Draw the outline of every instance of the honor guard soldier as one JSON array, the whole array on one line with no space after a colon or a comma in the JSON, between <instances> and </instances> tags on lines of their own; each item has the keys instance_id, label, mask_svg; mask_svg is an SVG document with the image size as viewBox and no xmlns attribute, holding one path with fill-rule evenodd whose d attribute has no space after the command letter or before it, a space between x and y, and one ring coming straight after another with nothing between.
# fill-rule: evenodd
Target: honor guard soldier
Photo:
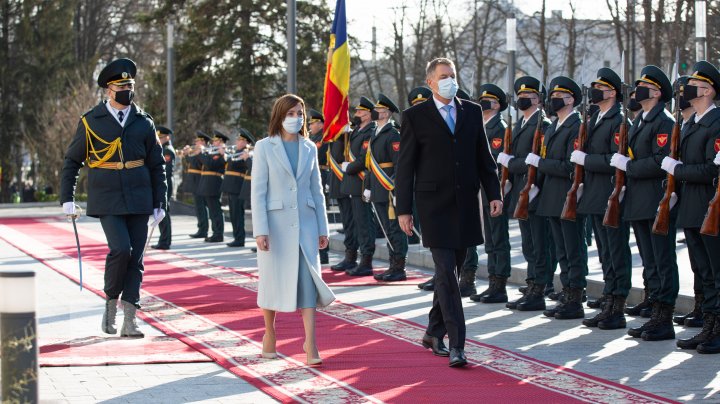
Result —
<instances>
[{"instance_id":1,"label":"honor guard soldier","mask_svg":"<svg viewBox=\"0 0 720 404\"><path fill-rule=\"evenodd\" d=\"M628 124L622 110L623 93L620 76L609 68L602 68L597 71L597 79L592 82L589 97L592 104L598 106L599 110L590 117L587 128L587 139L583 150L573 150L570 160L574 163L583 166L583 188L582 195L578 195L577 213L586 216L592 223L603 273L604 285L602 296L594 303L588 302L588 306L601 309L596 315L583 321L584 326L597 327L603 330L625 328L626 322L624 315L625 302L631 287L632 263L629 242L629 225L621 220L617 229L602 225L608 199L613 191L613 177L616 169L610 165L610 159L617 150L620 139L620 127L624 122Z\"/></svg>"},{"instance_id":2,"label":"honor guard soldier","mask_svg":"<svg viewBox=\"0 0 720 404\"><path fill-rule=\"evenodd\" d=\"M173 179L173 170L176 158L176 153L171 141L172 130L163 126L156 126L157 134L162 146L162 150L165 163L165 168L167 187L167 198L168 204L166 210L166 215L158 226L160 234L158 243L152 246L153 249L167 250L170 249L172 238L172 230L169 204L174 192Z\"/></svg>"},{"instance_id":3,"label":"honor guard soldier","mask_svg":"<svg viewBox=\"0 0 720 404\"><path fill-rule=\"evenodd\" d=\"M383 94L379 94L377 103L374 107L378 114L376 134L370 141L367 149L366 166L370 172L365 182L364 198L369 201L387 240L388 244L390 266L388 270L373 276L376 280L388 282L406 280L405 266L408 247L407 235L400 228L395 213L394 180L395 170L400 148L400 134L393 124L392 114L399 112L395 104Z\"/></svg>"},{"instance_id":4,"label":"honor guard soldier","mask_svg":"<svg viewBox=\"0 0 720 404\"><path fill-rule=\"evenodd\" d=\"M228 247L245 247L245 199L240 195L246 178L249 172L249 167L247 162L250 158L250 151L247 146L253 146L255 142L254 138L247 129L240 128L236 140L235 152L226 156L227 161L221 190L228 196L228 204L233 233L233 241L227 244Z\"/></svg>"},{"instance_id":5,"label":"honor guard soldier","mask_svg":"<svg viewBox=\"0 0 720 404\"><path fill-rule=\"evenodd\" d=\"M143 269L143 258L148 230L148 216L157 224L164 218L167 201L167 187L162 150L152 118L132 102L134 95L134 79L137 69L133 60L122 58L109 63L99 74L97 84L105 90L107 98L82 116L75 135L66 152L62 171L60 200L65 215L77 216L74 200L75 189L79 170L85 165L89 166L87 214L99 219L108 242L109 252L105 262L104 291L107 299L102 321L102 332L116 335L115 319L119 298L123 307L124 321L120 333L122 337L145 337L136 322L136 311L139 307Z\"/></svg>"},{"instance_id":6,"label":"honor guard soldier","mask_svg":"<svg viewBox=\"0 0 720 404\"><path fill-rule=\"evenodd\" d=\"M359 266L345 271L348 276L366 276L373 275L372 261L375 250L375 235L372 209L369 203L363 200L363 194L368 173L366 169L366 155L369 143L376 131L376 124L371 118L371 112L374 107L372 101L365 97L361 97L359 103L355 108L355 113L353 118L354 128L350 135L346 153L347 160L341 164L344 174L341 186L341 192L350 197L353 225L361 256Z\"/></svg>"},{"instance_id":7,"label":"honor guard soldier","mask_svg":"<svg viewBox=\"0 0 720 404\"><path fill-rule=\"evenodd\" d=\"M213 129L212 148L208 153L202 154L202 160L203 166L200 181L198 185L198 194L204 198L209 212L209 220L211 225L212 235L205 238L205 242L222 242L224 239L224 218L220 201L222 181L226 163L225 154L225 144L229 139L226 135L219 131Z\"/></svg>"},{"instance_id":8,"label":"honor guard soldier","mask_svg":"<svg viewBox=\"0 0 720 404\"><path fill-rule=\"evenodd\" d=\"M675 335L672 319L675 301L679 290L678 269L676 259L676 222L677 209L671 209L668 235L654 234L652 230L656 212L664 192L664 184L667 174L661 167L662 159L668 155L671 141L671 135L675 121L671 114L665 109L667 102L671 101L673 94L672 86L667 76L658 67L650 65L643 68L641 72L641 78L636 81L636 100L642 105L642 112L635 120L628 134L628 157L616 152L609 163L614 167L626 172L626 190L624 196L623 219L629 222L632 227L641 256L644 268L643 274L649 289L649 298L652 303L652 319L641 326L628 330L628 335L645 340L674 339Z\"/></svg>"},{"instance_id":9,"label":"honor guard soldier","mask_svg":"<svg viewBox=\"0 0 720 404\"><path fill-rule=\"evenodd\" d=\"M517 96L517 108L522 114L523 118L516 123L513 130L510 155L503 152L498 154L497 161L509 169L511 187L508 195L509 201L507 212L515 212L519 194L527 182L528 166L525 162L527 155L531 153L534 135L538 124L538 120L542 120L541 127L544 132L550 124L542 110L542 104L545 92L544 85L536 78L529 76L524 76L517 79L514 84L514 90ZM516 301L506 303L508 308L522 310L545 310L544 298L535 296L530 302L526 301L536 285L542 293L549 280L544 278L548 269L548 245L547 241L550 236L546 217L536 215L538 187L532 187L531 192L531 198L528 209L529 213L527 220L519 220L522 242L522 253L527 263L527 288L524 296ZM541 184L542 176L539 172L535 183ZM536 272L541 276L536 279Z\"/></svg>"},{"instance_id":10,"label":"honor guard soldier","mask_svg":"<svg viewBox=\"0 0 720 404\"><path fill-rule=\"evenodd\" d=\"M408 95L408 105L413 106L421 102L423 102L432 97L432 91L426 87L421 86L413 89Z\"/></svg>"},{"instance_id":11,"label":"honor guard soldier","mask_svg":"<svg viewBox=\"0 0 720 404\"><path fill-rule=\"evenodd\" d=\"M702 314L703 328L698 334L690 338L677 340L677 346L683 349L695 349L700 353L715 354L720 353L720 304L718 293L718 280L720 280L720 240L718 236L707 235L700 232L710 200L714 198L719 169L711 161L720 150L720 111L714 103L720 96L720 73L716 67L707 61L699 61L693 68L693 73L682 90L681 107L683 100L690 103L695 113L685 126L680 139L678 161L666 156L662 162L662 169L672 175L680 185L677 227L683 228L691 262L694 262L702 285Z\"/></svg>"},{"instance_id":12,"label":"honor guard soldier","mask_svg":"<svg viewBox=\"0 0 720 404\"><path fill-rule=\"evenodd\" d=\"M197 229L196 233L190 234L189 237L194 238L206 238L208 233L209 226L208 217L208 211L205 198L198 193L202 170L202 153L208 146L210 141L210 137L202 131L198 130L194 142L194 146L189 150L183 148L183 152L187 157L187 180L186 191L192 193L197 221Z\"/></svg>"},{"instance_id":13,"label":"honor guard soldier","mask_svg":"<svg viewBox=\"0 0 720 404\"><path fill-rule=\"evenodd\" d=\"M344 271L351 270L357 267L358 243L354 226L353 215L350 197L348 195L341 192L341 186L344 176L342 165L348 158L345 153L349 148L349 143L350 133L345 132L341 134L333 141L329 145L327 156L330 173L328 183L329 192L328 196L337 201L340 213L344 238L345 254L343 260L336 264L331 266L331 270L336 271Z\"/></svg>"},{"instance_id":14,"label":"honor guard soldier","mask_svg":"<svg viewBox=\"0 0 720 404\"><path fill-rule=\"evenodd\" d=\"M244 160L247 168L244 175L240 193L239 197L243 202L243 209L248 209L250 208L251 192L251 183L252 179L251 174L252 170L253 154L254 143L255 141L253 137L252 142L253 144L247 146L246 150L248 150L248 157ZM257 252L257 247L251 247L250 250L255 253ZM243 221L244 219L244 210L243 211Z\"/></svg>"},{"instance_id":15,"label":"honor guard soldier","mask_svg":"<svg viewBox=\"0 0 720 404\"><path fill-rule=\"evenodd\" d=\"M324 117L320 112L313 109L309 109L308 114L308 129L310 141L313 141L318 149L317 158L318 156L318 165L319 165L323 191L326 197L326 202L329 203L329 198L327 197L328 189L328 181L329 169L327 159L327 151L329 147L329 143L323 142ZM320 260L321 264L327 264L329 261L329 243L326 248L319 250L320 254Z\"/></svg>"},{"instance_id":16,"label":"honor guard soldier","mask_svg":"<svg viewBox=\"0 0 720 404\"><path fill-rule=\"evenodd\" d=\"M471 300L486 303L504 303L508 301L506 289L506 283L511 271L509 234L509 219L507 209L509 205L508 196L506 196L503 204L504 208L502 214L496 217L491 217L487 198L483 190L482 195L484 228L486 233L484 246L487 257L487 264L489 283L488 289L480 293L470 296ZM502 89L495 85L488 83L480 86L479 93L479 99L483 112L485 130L491 153L497 162L497 156L504 150L504 136L508 125L503 118L502 114L508 107L507 98ZM502 172L502 166L498 164L498 173ZM472 272L473 282L476 274Z\"/></svg>"},{"instance_id":17,"label":"honor guard soldier","mask_svg":"<svg viewBox=\"0 0 720 404\"><path fill-rule=\"evenodd\" d=\"M472 101L472 97L465 91L462 89L460 87L457 91L457 92L456 96L461 99L464 100Z\"/></svg>"}]
</instances>

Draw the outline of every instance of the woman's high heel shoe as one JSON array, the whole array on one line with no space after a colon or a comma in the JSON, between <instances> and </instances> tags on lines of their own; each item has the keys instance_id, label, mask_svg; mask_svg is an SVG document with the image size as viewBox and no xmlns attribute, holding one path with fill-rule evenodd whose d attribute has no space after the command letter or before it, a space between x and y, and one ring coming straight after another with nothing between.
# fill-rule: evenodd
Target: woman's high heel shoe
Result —
<instances>
[{"instance_id":1,"label":"woman's high heel shoe","mask_svg":"<svg viewBox=\"0 0 720 404\"><path fill-rule=\"evenodd\" d=\"M311 357L311 354L307 348L306 345L303 345L303 348L307 355L307 359L306 363L309 365L313 366L314 365L318 365L322 364L323 360L319 357L315 358Z\"/></svg>"},{"instance_id":2,"label":"woman's high heel shoe","mask_svg":"<svg viewBox=\"0 0 720 404\"><path fill-rule=\"evenodd\" d=\"M266 344L265 339L266 339L266 335L264 335L263 338L263 346L261 356L266 359L276 359L278 356L276 352L266 352L265 349ZM275 348L273 345L273 350L275 350Z\"/></svg>"}]
</instances>

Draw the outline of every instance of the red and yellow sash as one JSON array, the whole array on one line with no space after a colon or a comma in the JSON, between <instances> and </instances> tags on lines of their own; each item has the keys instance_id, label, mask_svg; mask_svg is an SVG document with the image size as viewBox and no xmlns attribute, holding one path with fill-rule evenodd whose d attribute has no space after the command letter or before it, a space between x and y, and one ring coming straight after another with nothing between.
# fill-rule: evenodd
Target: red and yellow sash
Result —
<instances>
[{"instance_id":1,"label":"red and yellow sash","mask_svg":"<svg viewBox=\"0 0 720 404\"><path fill-rule=\"evenodd\" d=\"M366 167L370 169L370 170L380 183L386 190L391 191L394 189L394 182L392 178L384 172L383 165L388 167L392 167L392 163L387 163L379 164L375 159L372 153L371 146L372 145L368 145L366 160Z\"/></svg>"},{"instance_id":2,"label":"red and yellow sash","mask_svg":"<svg viewBox=\"0 0 720 404\"><path fill-rule=\"evenodd\" d=\"M348 150L348 154L350 162L351 163L355 161L356 159L356 158L349 147ZM364 181L365 177L365 173L364 171L360 171L358 174L359 178Z\"/></svg>"},{"instance_id":3,"label":"red and yellow sash","mask_svg":"<svg viewBox=\"0 0 720 404\"><path fill-rule=\"evenodd\" d=\"M330 164L329 165L331 170L338 179L338 180L342 181L344 174L341 167L332 156L329 149L328 148L327 155L327 159Z\"/></svg>"}]
</instances>

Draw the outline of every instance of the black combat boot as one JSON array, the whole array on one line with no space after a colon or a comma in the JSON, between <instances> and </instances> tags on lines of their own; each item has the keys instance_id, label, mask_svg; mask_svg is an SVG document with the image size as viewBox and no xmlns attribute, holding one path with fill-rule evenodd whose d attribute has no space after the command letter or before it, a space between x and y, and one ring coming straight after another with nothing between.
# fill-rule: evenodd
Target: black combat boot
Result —
<instances>
[{"instance_id":1,"label":"black combat boot","mask_svg":"<svg viewBox=\"0 0 720 404\"><path fill-rule=\"evenodd\" d=\"M695 302L694 309L690 312L684 316L676 316L673 318L674 322L687 327L696 328L703 327L703 323L704 317L702 311L702 306L704 299L704 294L695 294ZM682 322L678 323L678 322L682 317Z\"/></svg>"},{"instance_id":2,"label":"black combat boot","mask_svg":"<svg viewBox=\"0 0 720 404\"><path fill-rule=\"evenodd\" d=\"M504 303L508 302L508 298L507 294L506 287L507 278L495 277L494 284L494 288L486 295L482 297L480 301L483 303L491 304L492 303Z\"/></svg>"},{"instance_id":3,"label":"black combat boot","mask_svg":"<svg viewBox=\"0 0 720 404\"><path fill-rule=\"evenodd\" d=\"M551 292L546 295L550 300L557 301L563 301L564 299L564 292L565 294L567 288L564 285L561 291L555 291Z\"/></svg>"},{"instance_id":4,"label":"black combat boot","mask_svg":"<svg viewBox=\"0 0 720 404\"><path fill-rule=\"evenodd\" d=\"M597 323L598 328L604 330L611 330L625 328L627 325L624 313L626 298L625 296L616 295L610 297L612 301L612 307L610 315Z\"/></svg>"},{"instance_id":5,"label":"black combat boot","mask_svg":"<svg viewBox=\"0 0 720 404\"><path fill-rule=\"evenodd\" d=\"M520 287L519 290L523 295L523 296L516 300L511 302L506 303L506 308L513 309L517 309L517 304L518 304L525 301L526 300L530 290L531 290L534 283L533 281L527 281L527 286L523 287Z\"/></svg>"},{"instance_id":6,"label":"black combat boot","mask_svg":"<svg viewBox=\"0 0 720 404\"><path fill-rule=\"evenodd\" d=\"M650 320L638 327L630 328L627 334L635 338L640 338L644 331L648 329L653 329L656 325L659 320L661 305L659 302L652 302L652 312ZM627 312L627 308L625 311Z\"/></svg>"},{"instance_id":7,"label":"black combat boot","mask_svg":"<svg viewBox=\"0 0 720 404\"><path fill-rule=\"evenodd\" d=\"M584 311L582 303L583 292L583 288L568 288L566 295L566 302L555 312L555 319L575 319L584 318Z\"/></svg>"},{"instance_id":8,"label":"black combat boot","mask_svg":"<svg viewBox=\"0 0 720 404\"><path fill-rule=\"evenodd\" d=\"M711 335L707 339L706 341L699 344L696 349L698 353L705 354L716 354L720 353L720 319L716 313L715 315L715 319Z\"/></svg>"},{"instance_id":9,"label":"black combat boot","mask_svg":"<svg viewBox=\"0 0 720 404\"><path fill-rule=\"evenodd\" d=\"M675 337L674 325L672 319L674 309L674 305L660 303L660 313L658 319L654 327L646 329L641 335L641 338L646 341L657 341L670 339L674 339Z\"/></svg>"},{"instance_id":10,"label":"black combat boot","mask_svg":"<svg viewBox=\"0 0 720 404\"><path fill-rule=\"evenodd\" d=\"M692 337L687 339L678 339L676 343L677 347L684 349L695 349L702 343L706 342L711 335L713 330L716 319L715 315L712 313L704 313L703 318L703 325L702 329L699 333Z\"/></svg>"},{"instance_id":11,"label":"black combat boot","mask_svg":"<svg viewBox=\"0 0 720 404\"><path fill-rule=\"evenodd\" d=\"M391 272L395 263L395 259L392 255L389 258L389 264L388 269L380 273L374 274L373 273L373 278L378 281L384 280L383 279L383 277Z\"/></svg>"},{"instance_id":12,"label":"black combat boot","mask_svg":"<svg viewBox=\"0 0 720 404\"><path fill-rule=\"evenodd\" d=\"M598 309L599 308L603 308L605 307L604 303L607 299L609 295L607 295L603 294L603 295L598 298L599 299L592 300L588 300L587 305L590 308Z\"/></svg>"},{"instance_id":13,"label":"black combat boot","mask_svg":"<svg viewBox=\"0 0 720 404\"><path fill-rule=\"evenodd\" d=\"M522 311L530 311L545 310L546 307L544 293L545 285L537 284L533 284L533 287L529 291L526 296L526 300L517 304L517 310Z\"/></svg>"},{"instance_id":14,"label":"black combat boot","mask_svg":"<svg viewBox=\"0 0 720 404\"><path fill-rule=\"evenodd\" d=\"M405 268L406 264L406 257L397 257L392 260L391 265L386 274L379 280L389 282L403 281L407 279Z\"/></svg>"},{"instance_id":15,"label":"black combat boot","mask_svg":"<svg viewBox=\"0 0 720 404\"><path fill-rule=\"evenodd\" d=\"M355 268L345 271L346 274L350 276L368 276L373 275L372 262L373 255L362 255L360 262Z\"/></svg>"},{"instance_id":16,"label":"black combat boot","mask_svg":"<svg viewBox=\"0 0 720 404\"><path fill-rule=\"evenodd\" d=\"M105 310L102 319L102 323L101 327L103 332L109 334L117 334L116 323L116 317L117 311L118 299L106 299Z\"/></svg>"},{"instance_id":17,"label":"black combat boot","mask_svg":"<svg viewBox=\"0 0 720 404\"><path fill-rule=\"evenodd\" d=\"M461 297L468 297L477 293L475 285L475 279L476 269L463 269L460 279L459 286Z\"/></svg>"},{"instance_id":18,"label":"black combat boot","mask_svg":"<svg viewBox=\"0 0 720 404\"><path fill-rule=\"evenodd\" d=\"M562 291L555 293L559 300L557 300L557 304L553 307L544 311L543 314L544 316L554 318L557 311L565 304L567 295L567 288L563 288Z\"/></svg>"},{"instance_id":19,"label":"black combat boot","mask_svg":"<svg viewBox=\"0 0 720 404\"><path fill-rule=\"evenodd\" d=\"M496 278L495 275L489 274L488 278L489 284L487 288L485 290L478 294L477 293L470 296L470 300L477 302L480 302L482 297L483 297L489 294L493 288L494 283Z\"/></svg>"},{"instance_id":20,"label":"black combat boot","mask_svg":"<svg viewBox=\"0 0 720 404\"><path fill-rule=\"evenodd\" d=\"M520 287L519 287L518 291L524 295L525 295L530 288L530 282L532 281L527 281L527 283L528 285Z\"/></svg>"},{"instance_id":21,"label":"black combat boot","mask_svg":"<svg viewBox=\"0 0 720 404\"><path fill-rule=\"evenodd\" d=\"M548 298L551 294L555 293L554 284L551 282L545 286L544 292L544 296Z\"/></svg>"},{"instance_id":22,"label":"black combat boot","mask_svg":"<svg viewBox=\"0 0 720 404\"><path fill-rule=\"evenodd\" d=\"M345 256L343 261L331 266L331 270L336 271L344 271L352 269L357 267L357 256L358 254L356 250L345 250Z\"/></svg>"},{"instance_id":23,"label":"black combat boot","mask_svg":"<svg viewBox=\"0 0 720 404\"><path fill-rule=\"evenodd\" d=\"M587 318L582 321L582 324L588 327L598 327L599 322L606 319L610 316L613 311L613 295L604 295L595 301L600 301L602 298L602 310L598 312L595 316L591 318ZM587 304L590 306L590 303Z\"/></svg>"},{"instance_id":24,"label":"black combat boot","mask_svg":"<svg viewBox=\"0 0 720 404\"><path fill-rule=\"evenodd\" d=\"M650 294L648 289L645 289L643 293L643 300L639 303L635 305L626 307L624 311L627 315L635 316L639 316L642 310L648 308L652 309L653 303L650 299Z\"/></svg>"}]
</instances>

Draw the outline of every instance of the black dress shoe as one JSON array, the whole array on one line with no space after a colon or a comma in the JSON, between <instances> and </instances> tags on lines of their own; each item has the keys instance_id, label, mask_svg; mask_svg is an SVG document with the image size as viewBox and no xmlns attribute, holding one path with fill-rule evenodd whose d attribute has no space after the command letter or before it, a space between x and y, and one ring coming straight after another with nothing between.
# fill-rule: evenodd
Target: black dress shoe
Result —
<instances>
[{"instance_id":1,"label":"black dress shoe","mask_svg":"<svg viewBox=\"0 0 720 404\"><path fill-rule=\"evenodd\" d=\"M199 233L190 234L189 237L192 238L205 238L207 237L207 233L201 233L197 232Z\"/></svg>"},{"instance_id":2,"label":"black dress shoe","mask_svg":"<svg viewBox=\"0 0 720 404\"><path fill-rule=\"evenodd\" d=\"M250 249L253 253L257 253L257 248L255 247L251 247Z\"/></svg>"},{"instance_id":3,"label":"black dress shoe","mask_svg":"<svg viewBox=\"0 0 720 404\"><path fill-rule=\"evenodd\" d=\"M223 236L221 235L213 235L213 236L205 238L205 242L222 242L223 240Z\"/></svg>"},{"instance_id":4,"label":"black dress shoe","mask_svg":"<svg viewBox=\"0 0 720 404\"><path fill-rule=\"evenodd\" d=\"M467 360L463 349L457 348L453 348L450 350L449 361L449 367L462 367L467 365Z\"/></svg>"},{"instance_id":5,"label":"black dress shoe","mask_svg":"<svg viewBox=\"0 0 720 404\"><path fill-rule=\"evenodd\" d=\"M435 281L434 277L425 283L422 289L425 291L434 291L435 287Z\"/></svg>"},{"instance_id":6,"label":"black dress shoe","mask_svg":"<svg viewBox=\"0 0 720 404\"><path fill-rule=\"evenodd\" d=\"M229 247L244 247L244 241L237 240L233 240L232 242L225 244Z\"/></svg>"},{"instance_id":7,"label":"black dress shoe","mask_svg":"<svg viewBox=\"0 0 720 404\"><path fill-rule=\"evenodd\" d=\"M441 338L434 337L426 333L422 339L422 343L423 347L427 349L431 349L434 355L446 357L449 356L449 352Z\"/></svg>"},{"instance_id":8,"label":"black dress shoe","mask_svg":"<svg viewBox=\"0 0 720 404\"><path fill-rule=\"evenodd\" d=\"M165 250L169 250L170 248L170 246L168 245L162 245L156 244L151 246L152 249Z\"/></svg>"}]
</instances>

